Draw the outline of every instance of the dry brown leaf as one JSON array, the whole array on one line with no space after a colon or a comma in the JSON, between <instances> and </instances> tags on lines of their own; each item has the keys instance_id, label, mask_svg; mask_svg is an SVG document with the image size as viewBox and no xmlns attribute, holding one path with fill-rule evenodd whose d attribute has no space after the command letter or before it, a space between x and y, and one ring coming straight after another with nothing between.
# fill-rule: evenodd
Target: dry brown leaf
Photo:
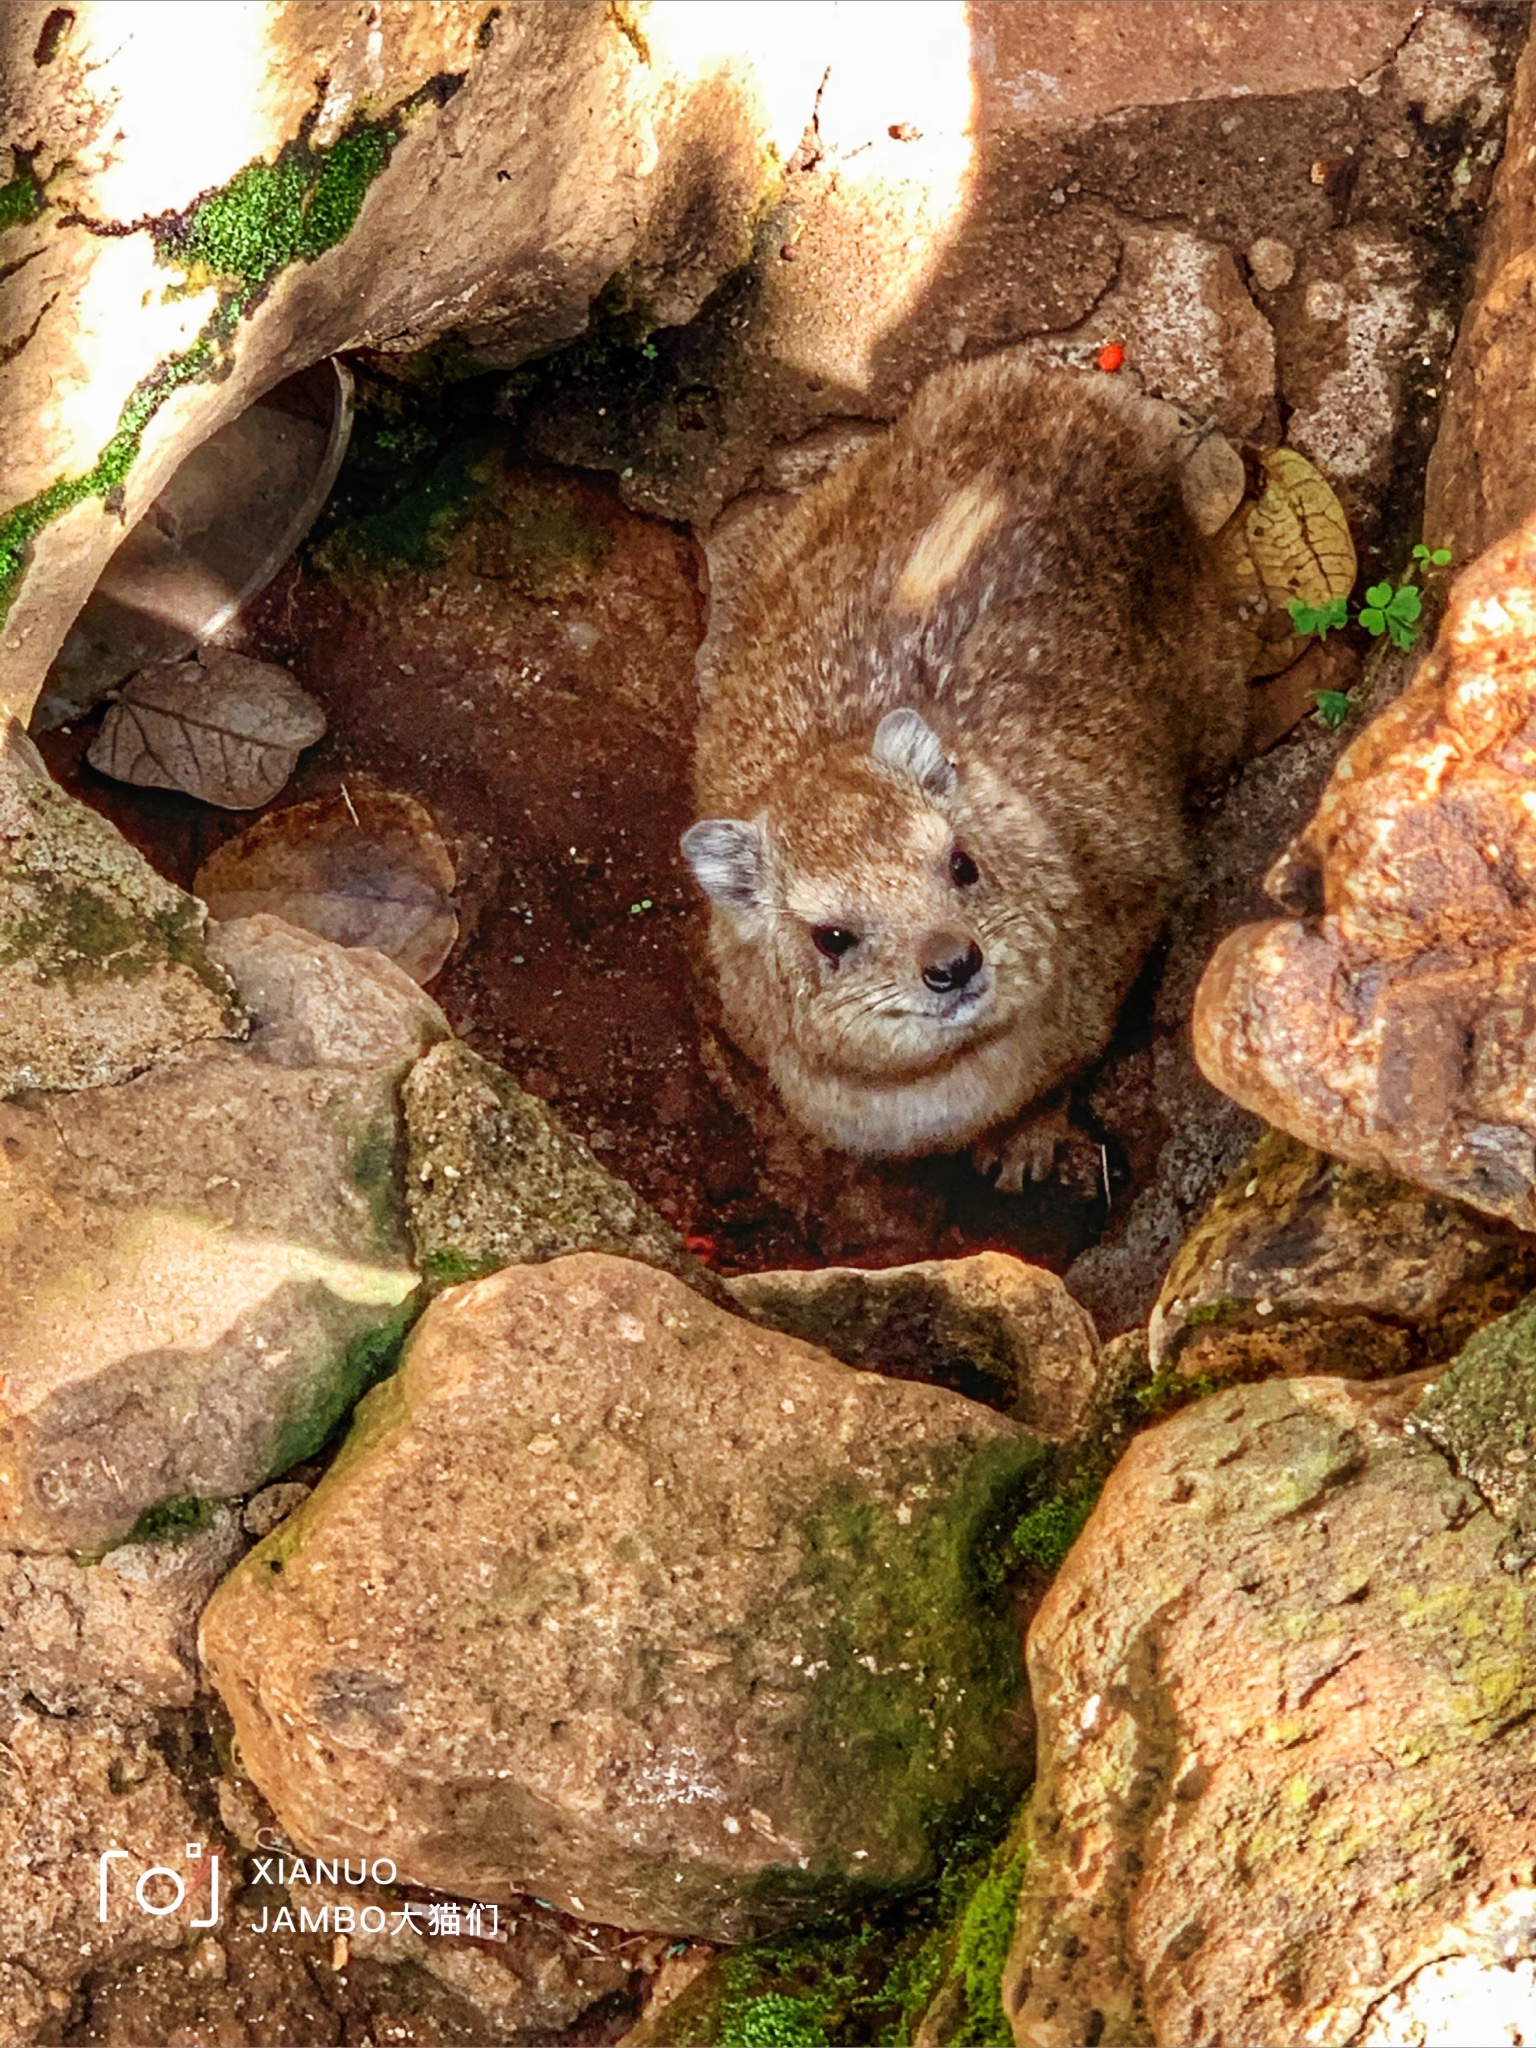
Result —
<instances>
[{"instance_id":1,"label":"dry brown leaf","mask_svg":"<svg viewBox=\"0 0 1536 2048\"><path fill-rule=\"evenodd\" d=\"M428 982L441 968L457 937L459 922L450 897L456 880L453 863L428 811L411 796L395 792L362 789L294 806L268 815L214 853L197 874L193 888L220 921L266 912L345 946L369 946L387 955L419 983Z\"/></svg>"},{"instance_id":2,"label":"dry brown leaf","mask_svg":"<svg viewBox=\"0 0 1536 2048\"><path fill-rule=\"evenodd\" d=\"M93 767L117 780L141 786L177 789L223 809L253 809L274 798L291 776L300 750L316 742L327 728L324 711L283 668L223 652L207 662L190 661L143 670L128 680L109 708L86 756Z\"/></svg>"},{"instance_id":3,"label":"dry brown leaf","mask_svg":"<svg viewBox=\"0 0 1536 2048\"><path fill-rule=\"evenodd\" d=\"M1308 644L1292 627L1288 607L1291 598L1319 607L1352 591L1357 572L1356 556L1343 509L1327 481L1295 449L1279 448L1260 455L1266 483L1260 495L1240 508L1218 540L1225 578L1249 637L1249 670L1252 677L1274 674L1296 659Z\"/></svg>"}]
</instances>

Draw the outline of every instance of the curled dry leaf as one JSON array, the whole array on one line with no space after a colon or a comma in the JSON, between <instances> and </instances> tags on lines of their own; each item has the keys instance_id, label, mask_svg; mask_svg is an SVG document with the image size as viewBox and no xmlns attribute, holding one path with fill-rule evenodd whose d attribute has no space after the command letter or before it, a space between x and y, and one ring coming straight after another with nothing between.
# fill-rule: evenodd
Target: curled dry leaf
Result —
<instances>
[{"instance_id":1,"label":"curled dry leaf","mask_svg":"<svg viewBox=\"0 0 1536 2048\"><path fill-rule=\"evenodd\" d=\"M1226 583L1247 632L1250 676L1274 675L1302 653L1308 642L1294 632L1287 606L1292 598L1317 607L1350 593L1357 574L1356 557L1344 510L1326 480L1295 449L1279 448L1261 454L1264 488L1241 506L1217 541Z\"/></svg>"},{"instance_id":2,"label":"curled dry leaf","mask_svg":"<svg viewBox=\"0 0 1536 2048\"><path fill-rule=\"evenodd\" d=\"M282 667L223 652L204 664L193 660L140 671L124 684L87 753L92 766L114 779L141 786L177 789L223 809L254 809L274 798L292 775L300 749L315 743L327 729L324 711Z\"/></svg>"},{"instance_id":3,"label":"curled dry leaf","mask_svg":"<svg viewBox=\"0 0 1536 2048\"><path fill-rule=\"evenodd\" d=\"M437 974L457 938L458 920L450 897L456 880L453 863L427 809L403 793L362 789L293 806L268 815L214 853L199 870L193 886L215 918L226 921L264 911L345 946L368 946L386 954L420 984Z\"/></svg>"}]
</instances>

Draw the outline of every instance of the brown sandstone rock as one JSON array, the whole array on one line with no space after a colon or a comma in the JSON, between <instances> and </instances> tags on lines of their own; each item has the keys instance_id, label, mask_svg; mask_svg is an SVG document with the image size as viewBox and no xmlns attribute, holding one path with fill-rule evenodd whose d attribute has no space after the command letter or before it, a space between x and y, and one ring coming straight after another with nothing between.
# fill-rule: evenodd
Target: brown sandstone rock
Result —
<instances>
[{"instance_id":1,"label":"brown sandstone rock","mask_svg":"<svg viewBox=\"0 0 1536 2048\"><path fill-rule=\"evenodd\" d=\"M1536 1228L1536 1103L1529 1072L1527 1012L1536 1000L1536 933L1526 875L1536 873L1536 818L1527 799L1536 758L1536 528L1526 528L1492 548L1459 580L1435 647L1406 690L1343 754L1311 823L1272 872L1267 886L1299 916L1241 928L1222 943L1202 980L1193 1014L1196 1050L1206 1075L1240 1103L1307 1142L1359 1165L1401 1175L1528 1229Z\"/></svg>"},{"instance_id":2,"label":"brown sandstone rock","mask_svg":"<svg viewBox=\"0 0 1536 2048\"><path fill-rule=\"evenodd\" d=\"M255 1021L247 1044L213 1046L116 1086L0 1104L0 1369L5 1376L0 1452L0 1542L38 1551L96 1550L121 1539L145 1512L169 1500L238 1495L316 1448L385 1361L414 1284L396 1168L399 1076L445 1025L435 1005L393 964L259 917L220 928L215 944Z\"/></svg>"},{"instance_id":3,"label":"brown sandstone rock","mask_svg":"<svg viewBox=\"0 0 1536 2048\"><path fill-rule=\"evenodd\" d=\"M110 823L54 785L33 748L13 723L0 746L0 1097L26 1089L72 1089L122 1081L157 1060L209 1039L239 1036L245 1023L231 983L209 958L204 939L205 912L199 903L157 875Z\"/></svg>"},{"instance_id":4,"label":"brown sandstone rock","mask_svg":"<svg viewBox=\"0 0 1536 2048\"><path fill-rule=\"evenodd\" d=\"M1536 475L1526 423L1536 345L1536 185L1530 152L1536 133L1536 47L1527 42L1516 72L1507 118L1506 148L1495 178L1470 297L1452 358L1441 427L1426 474L1424 531L1436 545L1452 545L1459 561L1469 561L1536 510ZM1431 120L1467 91L1491 97L1495 90L1477 44L1479 23L1453 17L1428 21L1400 56L1397 68Z\"/></svg>"},{"instance_id":5,"label":"brown sandstone rock","mask_svg":"<svg viewBox=\"0 0 1536 2048\"><path fill-rule=\"evenodd\" d=\"M1000 1252L983 1252L974 1256L871 1271L845 1267L752 1274L726 1281L729 1294L754 1321L818 1345L850 1365L869 1367L895 1377L928 1381L999 1408L1036 1434L1059 1442L1075 1437L1084 1422L1096 1385L1099 1348L1091 1319L1052 1273Z\"/></svg>"},{"instance_id":6,"label":"brown sandstone rock","mask_svg":"<svg viewBox=\"0 0 1536 2048\"><path fill-rule=\"evenodd\" d=\"M309 1501L226 1580L203 1618L202 1655L234 1718L244 1762L296 1843L320 1855L390 1855L406 1879L492 1900L523 1889L584 1917L730 1939L825 1910L862 1889L912 1883L933 1868L936 1828L982 1789L1016 1783L1025 1754L1016 1623L976 1552L1006 1534L1008 1509L1041 1449L1013 1424L950 1393L853 1371L794 1339L763 1332L636 1261L582 1255L503 1272L438 1298L416 1328L399 1372L364 1402L347 1447Z\"/></svg>"},{"instance_id":7,"label":"brown sandstone rock","mask_svg":"<svg viewBox=\"0 0 1536 2048\"><path fill-rule=\"evenodd\" d=\"M1365 1379L1399 1373L1453 1357L1472 1332L1512 1308L1536 1280L1536 1240L1393 1177L1346 1166L1272 1131L1238 1169L1179 1250L1151 1317L1150 1354L1155 1369L1175 1367L1182 1378L1322 1373Z\"/></svg>"},{"instance_id":8,"label":"brown sandstone rock","mask_svg":"<svg viewBox=\"0 0 1536 2048\"><path fill-rule=\"evenodd\" d=\"M1129 1449L1032 1626L1028 1655L1042 1744L1017 1932L1004 1983L1004 2004L1021 2048L1148 2039L1186 2044L1520 2039L1529 2017L1536 1843L1536 1687L1529 1653L1536 1589L1498 1569L1502 1528L1436 1451L1403 1435L1423 1375L1368 1387L1334 1379L1293 1380L1220 1393L1139 1438ZM1459 1984L1462 2025L1423 2031Z\"/></svg>"}]
</instances>

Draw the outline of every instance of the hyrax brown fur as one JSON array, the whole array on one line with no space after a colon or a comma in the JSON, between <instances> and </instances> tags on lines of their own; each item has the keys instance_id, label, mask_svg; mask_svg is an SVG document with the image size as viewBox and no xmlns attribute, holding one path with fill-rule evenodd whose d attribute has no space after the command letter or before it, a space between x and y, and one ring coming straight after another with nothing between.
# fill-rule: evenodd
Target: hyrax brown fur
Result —
<instances>
[{"instance_id":1,"label":"hyrax brown fur","mask_svg":"<svg viewBox=\"0 0 1536 2048\"><path fill-rule=\"evenodd\" d=\"M1186 869L1188 794L1236 758L1246 717L1244 671L1180 479L1192 445L1186 422L1115 378L1000 355L935 375L893 430L806 494L785 517L747 593L701 655L703 709L694 776L701 817L682 848L713 905L711 937L728 1029L769 1072L792 1115L828 1144L862 1155L912 1155L960 1148L1018 1115L1099 1051Z\"/></svg>"}]
</instances>

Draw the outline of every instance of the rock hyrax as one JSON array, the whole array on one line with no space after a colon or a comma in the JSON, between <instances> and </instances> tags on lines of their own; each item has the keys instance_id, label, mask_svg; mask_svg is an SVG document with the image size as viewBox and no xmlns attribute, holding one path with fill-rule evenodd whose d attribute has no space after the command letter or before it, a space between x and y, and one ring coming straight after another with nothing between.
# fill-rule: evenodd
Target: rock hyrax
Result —
<instances>
[{"instance_id":1,"label":"rock hyrax","mask_svg":"<svg viewBox=\"0 0 1536 2048\"><path fill-rule=\"evenodd\" d=\"M769 1072L792 1115L827 1143L857 1154L895 1156L959 1149L1017 1116L1100 1050L1185 869L1189 791L1234 761L1245 725L1245 675L1181 480L1193 444L1186 421L1114 378L1002 354L934 376L893 431L806 493L782 519L750 588L701 653L702 718L694 776L700 817L682 847L713 908L711 937L728 1029Z\"/></svg>"}]
</instances>

